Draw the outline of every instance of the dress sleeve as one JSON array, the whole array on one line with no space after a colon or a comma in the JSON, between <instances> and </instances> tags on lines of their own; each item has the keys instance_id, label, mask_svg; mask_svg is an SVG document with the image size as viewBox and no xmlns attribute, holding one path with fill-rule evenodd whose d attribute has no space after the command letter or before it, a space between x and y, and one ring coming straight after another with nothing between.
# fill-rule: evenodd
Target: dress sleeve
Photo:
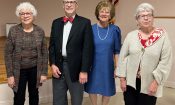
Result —
<instances>
[{"instance_id":1,"label":"dress sleeve","mask_svg":"<svg viewBox=\"0 0 175 105\"><path fill-rule=\"evenodd\" d=\"M114 54L119 54L120 53L121 45L121 32L120 28L116 26L116 27L113 34L114 34Z\"/></svg>"}]
</instances>

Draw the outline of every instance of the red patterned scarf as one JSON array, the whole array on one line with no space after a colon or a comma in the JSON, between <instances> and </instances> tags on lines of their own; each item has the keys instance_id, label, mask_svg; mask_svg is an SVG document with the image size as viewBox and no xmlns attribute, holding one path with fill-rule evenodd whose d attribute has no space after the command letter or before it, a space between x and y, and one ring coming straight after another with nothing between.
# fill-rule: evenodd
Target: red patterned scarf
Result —
<instances>
[{"instance_id":1,"label":"red patterned scarf","mask_svg":"<svg viewBox=\"0 0 175 105\"><path fill-rule=\"evenodd\" d=\"M140 41L144 48L145 48L152 45L159 39L160 39L164 32L164 30L160 28L156 28L151 34L149 38L145 40L146 39L143 39L141 34L143 33L139 32L138 35Z\"/></svg>"}]
</instances>

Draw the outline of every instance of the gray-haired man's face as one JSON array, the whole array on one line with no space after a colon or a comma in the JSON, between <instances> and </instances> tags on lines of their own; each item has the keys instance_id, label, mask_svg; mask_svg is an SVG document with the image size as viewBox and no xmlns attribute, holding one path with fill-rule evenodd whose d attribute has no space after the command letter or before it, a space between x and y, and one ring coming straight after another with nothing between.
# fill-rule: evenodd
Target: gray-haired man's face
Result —
<instances>
[{"instance_id":1,"label":"gray-haired man's face","mask_svg":"<svg viewBox=\"0 0 175 105\"><path fill-rule=\"evenodd\" d=\"M77 0L63 0L63 7L66 14L67 15L72 16L76 14L76 10L78 6L77 4Z\"/></svg>"}]
</instances>

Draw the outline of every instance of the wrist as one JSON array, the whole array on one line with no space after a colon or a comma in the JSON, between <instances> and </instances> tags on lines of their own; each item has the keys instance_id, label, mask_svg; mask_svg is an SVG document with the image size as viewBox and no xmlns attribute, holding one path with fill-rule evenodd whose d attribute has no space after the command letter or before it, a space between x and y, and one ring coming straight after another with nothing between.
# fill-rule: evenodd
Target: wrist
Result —
<instances>
[{"instance_id":1,"label":"wrist","mask_svg":"<svg viewBox=\"0 0 175 105\"><path fill-rule=\"evenodd\" d=\"M120 81L126 81L126 78L124 77L120 77Z\"/></svg>"}]
</instances>

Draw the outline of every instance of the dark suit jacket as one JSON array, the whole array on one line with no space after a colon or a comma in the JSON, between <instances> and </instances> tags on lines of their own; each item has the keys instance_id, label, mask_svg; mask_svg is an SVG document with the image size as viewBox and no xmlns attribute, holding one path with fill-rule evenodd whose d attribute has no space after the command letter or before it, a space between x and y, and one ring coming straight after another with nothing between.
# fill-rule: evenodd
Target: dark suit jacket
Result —
<instances>
[{"instance_id":1,"label":"dark suit jacket","mask_svg":"<svg viewBox=\"0 0 175 105\"><path fill-rule=\"evenodd\" d=\"M93 34L90 20L87 19L83 17L76 15L72 24L72 26L67 43L66 50L67 51L68 65L71 79L73 82L79 80L79 73L82 72L87 72L90 70L92 62L93 54ZM63 66L62 68L63 62L62 51L63 33L64 23L62 17L53 21L52 25L50 41L49 52L49 57L50 65L54 64L58 67L61 72L63 71Z\"/></svg>"}]
</instances>

